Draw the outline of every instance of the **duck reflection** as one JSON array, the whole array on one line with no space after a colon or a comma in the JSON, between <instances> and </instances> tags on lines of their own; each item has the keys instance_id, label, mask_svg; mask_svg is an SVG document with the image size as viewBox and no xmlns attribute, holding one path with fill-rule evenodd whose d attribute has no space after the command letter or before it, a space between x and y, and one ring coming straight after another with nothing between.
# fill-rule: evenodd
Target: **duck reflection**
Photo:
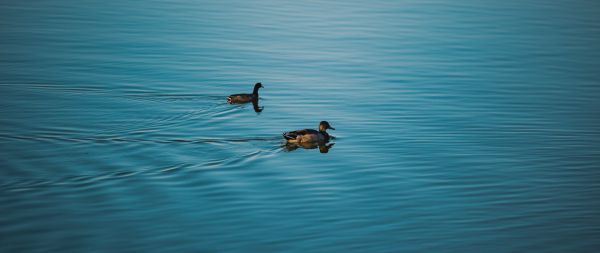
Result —
<instances>
[{"instance_id":1,"label":"duck reflection","mask_svg":"<svg viewBox=\"0 0 600 253\"><path fill-rule=\"evenodd\" d=\"M331 148L335 145L335 143L319 142L314 142L294 143L287 142L282 146L285 151L290 152L295 150L299 148L308 149L314 149L318 148L320 153L328 153Z\"/></svg>"},{"instance_id":2,"label":"duck reflection","mask_svg":"<svg viewBox=\"0 0 600 253\"><path fill-rule=\"evenodd\" d=\"M253 108L256 113L261 113L264 108L264 106L259 106L259 102L258 99L253 99L252 102Z\"/></svg>"}]
</instances>

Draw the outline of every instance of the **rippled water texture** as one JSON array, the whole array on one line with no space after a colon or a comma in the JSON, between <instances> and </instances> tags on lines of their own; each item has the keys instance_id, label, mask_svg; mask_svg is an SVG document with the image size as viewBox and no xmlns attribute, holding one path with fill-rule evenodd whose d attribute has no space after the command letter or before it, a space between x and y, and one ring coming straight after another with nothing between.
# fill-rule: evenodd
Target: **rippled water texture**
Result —
<instances>
[{"instance_id":1,"label":"rippled water texture","mask_svg":"<svg viewBox=\"0 0 600 253\"><path fill-rule=\"evenodd\" d=\"M87 1L61 0L53 1L1 1L0 10L0 252L539 252L596 252L600 247L600 98L600 4L596 1L416 1ZM281 132L314 127L323 119L336 128L330 149L283 148ZM228 94L250 92L255 82L263 82L258 114L251 104L229 105L225 99Z\"/></svg>"}]
</instances>

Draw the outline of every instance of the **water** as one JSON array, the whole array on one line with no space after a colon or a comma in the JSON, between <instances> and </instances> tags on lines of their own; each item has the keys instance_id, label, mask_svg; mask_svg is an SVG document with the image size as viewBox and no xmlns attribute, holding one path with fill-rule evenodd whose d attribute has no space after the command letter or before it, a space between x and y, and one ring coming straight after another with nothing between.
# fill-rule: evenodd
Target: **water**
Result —
<instances>
[{"instance_id":1,"label":"water","mask_svg":"<svg viewBox=\"0 0 600 253\"><path fill-rule=\"evenodd\" d=\"M2 1L0 13L0 252L527 252L592 252L600 248L600 146L599 87L600 4L592 1L436 1L228 1ZM314 127L323 119L335 126L333 146L324 154L318 149L283 149L281 132ZM228 105L224 98L231 93L250 92L255 82L263 82L259 114L250 105Z\"/></svg>"}]
</instances>

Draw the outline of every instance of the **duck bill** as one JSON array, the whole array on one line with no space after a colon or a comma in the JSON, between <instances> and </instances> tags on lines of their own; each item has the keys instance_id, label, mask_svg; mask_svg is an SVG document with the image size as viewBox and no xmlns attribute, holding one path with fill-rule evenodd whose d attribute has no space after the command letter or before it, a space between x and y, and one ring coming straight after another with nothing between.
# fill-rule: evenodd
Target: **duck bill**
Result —
<instances>
[{"instance_id":1,"label":"duck bill","mask_svg":"<svg viewBox=\"0 0 600 253\"><path fill-rule=\"evenodd\" d=\"M327 127L332 130L336 130L336 129L332 127Z\"/></svg>"}]
</instances>

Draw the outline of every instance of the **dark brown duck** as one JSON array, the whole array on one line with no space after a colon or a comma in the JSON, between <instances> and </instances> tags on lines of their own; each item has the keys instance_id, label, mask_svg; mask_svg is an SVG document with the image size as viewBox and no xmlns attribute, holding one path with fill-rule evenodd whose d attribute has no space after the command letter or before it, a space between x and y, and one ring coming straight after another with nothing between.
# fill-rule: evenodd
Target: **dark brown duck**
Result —
<instances>
[{"instance_id":1,"label":"dark brown duck","mask_svg":"<svg viewBox=\"0 0 600 253\"><path fill-rule=\"evenodd\" d=\"M325 130L330 129L335 130L335 128L331 127L327 121L321 121L319 125L319 130L309 129L305 129L299 130L283 133L283 137L289 143L297 143L318 142L328 142L331 137Z\"/></svg>"},{"instance_id":2,"label":"dark brown duck","mask_svg":"<svg viewBox=\"0 0 600 253\"><path fill-rule=\"evenodd\" d=\"M253 93L251 94L233 94L227 97L227 102L231 104L240 103L244 103L256 101L258 100L259 96L258 92L259 88L264 88L262 84L259 82L254 85Z\"/></svg>"}]
</instances>

